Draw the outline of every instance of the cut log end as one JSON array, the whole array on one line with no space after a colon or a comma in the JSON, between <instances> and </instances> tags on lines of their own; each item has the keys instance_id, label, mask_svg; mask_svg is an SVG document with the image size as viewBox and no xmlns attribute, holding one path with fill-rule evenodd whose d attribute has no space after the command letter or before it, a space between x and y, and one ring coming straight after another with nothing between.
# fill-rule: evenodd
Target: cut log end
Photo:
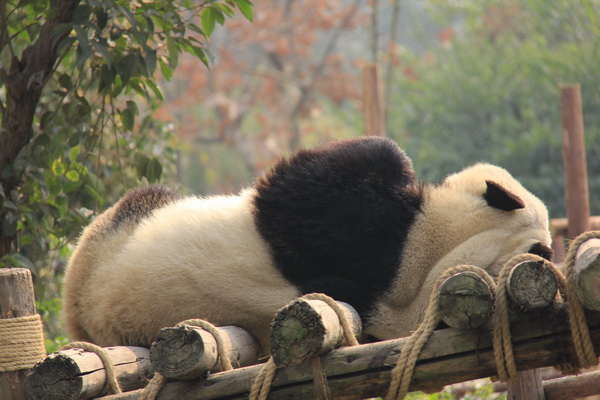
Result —
<instances>
[{"instance_id":1,"label":"cut log end","mask_svg":"<svg viewBox=\"0 0 600 400\"><path fill-rule=\"evenodd\" d=\"M44 361L37 364L27 378L25 382L25 390L28 398L34 400L77 400L83 390L83 380L80 369L76 362L71 358L61 354L56 353L48 356Z\"/></svg>"},{"instance_id":2,"label":"cut log end","mask_svg":"<svg viewBox=\"0 0 600 400\"><path fill-rule=\"evenodd\" d=\"M597 311L600 311L600 239L590 239L582 244L579 248L574 266L575 280L575 289L578 296L585 308Z\"/></svg>"},{"instance_id":3,"label":"cut log end","mask_svg":"<svg viewBox=\"0 0 600 400\"><path fill-rule=\"evenodd\" d=\"M448 326L461 329L467 329L478 328L487 322L492 313L493 299L492 291L488 284L477 274L470 272L463 272L454 275L446 279L442 285L440 295L440 311L442 319Z\"/></svg>"},{"instance_id":4,"label":"cut log end","mask_svg":"<svg viewBox=\"0 0 600 400\"><path fill-rule=\"evenodd\" d=\"M558 281L553 271L540 262L535 262L527 261L518 264L512 269L508 277L507 284L507 292L511 300L518 306L526 310L532 311L548 307L554 303L558 287Z\"/></svg>"},{"instance_id":5,"label":"cut log end","mask_svg":"<svg viewBox=\"0 0 600 400\"><path fill-rule=\"evenodd\" d=\"M215 365L217 361L216 349L207 349L199 331L188 326L180 326L182 327L166 328L161 330L158 334L150 349L150 356L152 364L156 371L160 373L167 378L190 379L198 377L210 371Z\"/></svg>"},{"instance_id":6,"label":"cut log end","mask_svg":"<svg viewBox=\"0 0 600 400\"><path fill-rule=\"evenodd\" d=\"M325 324L321 315L313 308L309 302L315 302L308 300L296 300L279 310L272 322L271 329L271 353L276 364L280 366L294 364L299 360L303 360L319 352L323 345L325 333Z\"/></svg>"}]
</instances>

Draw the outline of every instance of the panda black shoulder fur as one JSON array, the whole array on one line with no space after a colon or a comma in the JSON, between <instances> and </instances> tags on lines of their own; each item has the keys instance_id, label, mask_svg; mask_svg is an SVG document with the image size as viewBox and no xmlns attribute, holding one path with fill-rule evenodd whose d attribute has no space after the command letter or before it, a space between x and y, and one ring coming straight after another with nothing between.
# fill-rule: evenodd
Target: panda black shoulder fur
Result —
<instances>
[{"instance_id":1,"label":"panda black shoulder fur","mask_svg":"<svg viewBox=\"0 0 600 400\"><path fill-rule=\"evenodd\" d=\"M184 197L162 186L151 186L132 190L85 229L68 267L64 282L63 316L72 339L91 341L101 345L150 345L159 329L189 318L204 318L217 325L237 325L254 334L267 354L269 324L276 310L303 293L322 292L354 306L362 317L366 334L381 340L408 335L419 322L435 279L445 270L461 263L482 266L494 275L505 261L517 253L533 252L547 258L551 256L548 214L543 203L519 184L506 170L487 164L477 164L447 178L441 185L423 185L415 179L411 161L393 141L375 136L334 142L312 150L303 150L277 164L252 187L235 196Z\"/></svg>"}]
</instances>

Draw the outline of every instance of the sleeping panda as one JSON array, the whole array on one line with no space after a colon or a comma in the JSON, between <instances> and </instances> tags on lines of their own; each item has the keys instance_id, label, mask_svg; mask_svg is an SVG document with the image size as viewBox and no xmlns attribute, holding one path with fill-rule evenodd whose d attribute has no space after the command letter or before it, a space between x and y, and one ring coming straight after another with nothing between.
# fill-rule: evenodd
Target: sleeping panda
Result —
<instances>
[{"instance_id":1,"label":"sleeping panda","mask_svg":"<svg viewBox=\"0 0 600 400\"><path fill-rule=\"evenodd\" d=\"M410 159L392 140L380 137L366 137L333 142L314 149L304 150L280 161L251 187L231 196L185 197L166 187L157 185L134 189L85 228L68 266L64 281L64 317L71 339L92 341L100 345L150 345L160 329L190 318L203 318L217 325L238 325L254 335L268 354L269 324L278 309L304 293L321 292L354 306L363 320L365 335L381 340L410 335L421 319L436 277L452 266L467 264L481 266L494 276L504 262L516 254L528 252L551 258L548 211L542 202L517 182L504 168L479 163L448 177L439 186L417 182Z\"/></svg>"}]
</instances>

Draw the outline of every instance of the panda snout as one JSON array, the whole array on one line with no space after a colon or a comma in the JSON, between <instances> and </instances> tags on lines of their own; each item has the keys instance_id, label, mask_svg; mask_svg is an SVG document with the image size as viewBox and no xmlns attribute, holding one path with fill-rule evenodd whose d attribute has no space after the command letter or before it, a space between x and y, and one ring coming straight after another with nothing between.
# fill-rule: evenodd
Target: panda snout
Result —
<instances>
[{"instance_id":1,"label":"panda snout","mask_svg":"<svg viewBox=\"0 0 600 400\"><path fill-rule=\"evenodd\" d=\"M554 252L551 248L543 244L538 242L533 245L529 248L528 253L534 254L539 256L549 261L551 261L553 257Z\"/></svg>"}]
</instances>

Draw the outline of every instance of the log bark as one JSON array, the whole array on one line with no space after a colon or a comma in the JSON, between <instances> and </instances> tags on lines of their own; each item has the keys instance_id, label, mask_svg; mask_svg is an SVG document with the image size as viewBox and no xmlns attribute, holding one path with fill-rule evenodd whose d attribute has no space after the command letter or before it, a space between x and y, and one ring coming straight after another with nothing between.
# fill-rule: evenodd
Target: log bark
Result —
<instances>
[{"instance_id":1,"label":"log bark","mask_svg":"<svg viewBox=\"0 0 600 400\"><path fill-rule=\"evenodd\" d=\"M545 394L546 400L573 400L595 395L600 394L600 371L594 371L574 376L569 376L548 380L543 382L543 386Z\"/></svg>"},{"instance_id":2,"label":"log bark","mask_svg":"<svg viewBox=\"0 0 600 400\"><path fill-rule=\"evenodd\" d=\"M204 375L210 371L217 372L221 370L220 363L218 357L216 341L212 334L198 327L184 325L179 327L163 328L158 334L150 349L150 358L155 370L167 378L176 379L193 379ZM243 329L233 326L217 327L220 333L224 343L225 350L231 363L235 367L242 367L258 363L259 346L255 338Z\"/></svg>"},{"instance_id":3,"label":"log bark","mask_svg":"<svg viewBox=\"0 0 600 400\"><path fill-rule=\"evenodd\" d=\"M81 349L70 349L51 354L42 362L37 364L25 382L26 390L29 400L81 400L94 398L106 394L107 390L105 369L103 363L95 353L85 351ZM140 347L117 346L105 348L113 363L119 384L123 391L129 391L144 387L153 374L153 370L150 361L149 349Z\"/></svg>"},{"instance_id":4,"label":"log bark","mask_svg":"<svg viewBox=\"0 0 600 400\"><path fill-rule=\"evenodd\" d=\"M421 353L414 373L410 390L432 391L448 384L491 376L496 374L491 335L487 329L460 330L452 328L435 331ZM397 361L406 338L337 349L321 356L322 371L326 376L333 399L357 399L381 396L386 393L390 380L390 371ZM558 308L547 313L521 314L512 324L513 347L518 371L527 370L574 361L574 349L571 341L565 309ZM168 383L158 396L159 400L185 398L190 400L213 398L244 399L261 366L253 366L211 375L206 380L180 381ZM277 371L269 399L302 399L314 397L310 360L301 364L282 368ZM589 312L587 318L596 353L600 354L600 312ZM113 400L129 399L131 395L108 397Z\"/></svg>"},{"instance_id":5,"label":"log bark","mask_svg":"<svg viewBox=\"0 0 600 400\"><path fill-rule=\"evenodd\" d=\"M442 319L448 326L461 329L465 329L478 328L486 323L489 319L492 313L493 301L493 296L492 291L488 284L477 274L470 272L463 272L454 275L446 279L441 286L440 299L440 313Z\"/></svg>"},{"instance_id":6,"label":"log bark","mask_svg":"<svg viewBox=\"0 0 600 400\"><path fill-rule=\"evenodd\" d=\"M600 310L600 239L590 239L583 243L578 250L574 267L575 278L575 289L578 296L582 303L586 308L598 311Z\"/></svg>"},{"instance_id":7,"label":"log bark","mask_svg":"<svg viewBox=\"0 0 600 400\"><path fill-rule=\"evenodd\" d=\"M323 301L315 300L297 299L278 311L273 320L271 328L271 352L276 365L281 366L296 364L340 346L343 340L343 331L337 315L333 309ZM337 302L342 308L352 328L353 334L357 337L362 333L362 324L359 316L351 306L343 302Z\"/></svg>"},{"instance_id":8,"label":"log bark","mask_svg":"<svg viewBox=\"0 0 600 400\"><path fill-rule=\"evenodd\" d=\"M512 269L508 277L507 286L507 292L511 300L518 306L526 310L533 311L548 307L554 303L556 297L558 286L558 281L553 271L542 263L526 261L518 264Z\"/></svg>"},{"instance_id":9,"label":"log bark","mask_svg":"<svg viewBox=\"0 0 600 400\"><path fill-rule=\"evenodd\" d=\"M362 75L363 91L363 111L365 135L370 135L385 136L386 132L383 99L383 89L380 64L375 63L363 67Z\"/></svg>"},{"instance_id":10,"label":"log bark","mask_svg":"<svg viewBox=\"0 0 600 400\"><path fill-rule=\"evenodd\" d=\"M18 269L6 268L0 270L0 319L15 318L30 316L36 314L34 294L31 272L26 269ZM23 381L29 370L25 369L16 371L0 372L0 399L5 400L26 400L26 397L23 385Z\"/></svg>"}]
</instances>

